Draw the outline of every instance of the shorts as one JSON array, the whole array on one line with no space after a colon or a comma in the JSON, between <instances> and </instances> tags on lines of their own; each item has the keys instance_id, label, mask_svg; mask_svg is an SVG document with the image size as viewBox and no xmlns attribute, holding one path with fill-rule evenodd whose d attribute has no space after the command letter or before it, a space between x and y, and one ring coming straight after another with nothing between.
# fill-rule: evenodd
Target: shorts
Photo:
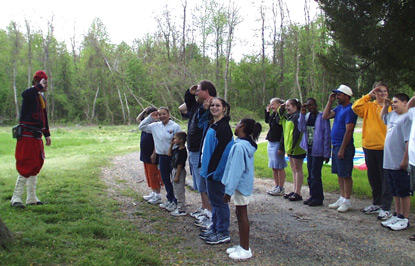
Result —
<instances>
[{"instance_id":1,"label":"shorts","mask_svg":"<svg viewBox=\"0 0 415 266\"><path fill-rule=\"evenodd\" d=\"M390 190L393 196L396 197L401 197L403 198L412 195L412 191L410 189L410 180L408 172L404 170L393 170L385 169L389 184Z\"/></svg>"},{"instance_id":2,"label":"shorts","mask_svg":"<svg viewBox=\"0 0 415 266\"><path fill-rule=\"evenodd\" d=\"M306 153L298 155L288 155L288 157L296 159L304 159L306 157Z\"/></svg>"},{"instance_id":3,"label":"shorts","mask_svg":"<svg viewBox=\"0 0 415 266\"><path fill-rule=\"evenodd\" d=\"M410 164L408 166L408 170L410 177L410 190L415 191L415 166Z\"/></svg>"},{"instance_id":4,"label":"shorts","mask_svg":"<svg viewBox=\"0 0 415 266\"><path fill-rule=\"evenodd\" d=\"M161 189L160 188L162 184L163 184L161 178L160 172L157 166L157 164L145 163L144 162L144 166L145 176L147 181L148 187L149 187L153 190Z\"/></svg>"},{"instance_id":5,"label":"shorts","mask_svg":"<svg viewBox=\"0 0 415 266\"><path fill-rule=\"evenodd\" d=\"M268 150L268 156L269 160L268 167L274 169L283 169L288 166L287 165L284 154L280 155L278 154L278 150L280 146L280 142L272 142L268 141L267 152Z\"/></svg>"},{"instance_id":6,"label":"shorts","mask_svg":"<svg viewBox=\"0 0 415 266\"><path fill-rule=\"evenodd\" d=\"M244 206L249 204L251 196L246 196L242 194L237 190L235 190L235 192L233 196L233 199L234 205L239 206Z\"/></svg>"},{"instance_id":7,"label":"shorts","mask_svg":"<svg viewBox=\"0 0 415 266\"><path fill-rule=\"evenodd\" d=\"M198 191L200 193L206 193L207 191L207 179L203 178L200 174L201 167L200 169L199 165L200 157L200 152L195 152L189 151L189 166L190 170L193 180L194 189Z\"/></svg>"},{"instance_id":8,"label":"shorts","mask_svg":"<svg viewBox=\"0 0 415 266\"><path fill-rule=\"evenodd\" d=\"M353 143L349 143L349 144L346 149L344 155L344 159L339 159L337 155L339 151L341 146L333 146L332 153L332 173L339 175L337 176L341 178L348 177L352 177L353 164L353 160L355 153L355 148Z\"/></svg>"}]
</instances>

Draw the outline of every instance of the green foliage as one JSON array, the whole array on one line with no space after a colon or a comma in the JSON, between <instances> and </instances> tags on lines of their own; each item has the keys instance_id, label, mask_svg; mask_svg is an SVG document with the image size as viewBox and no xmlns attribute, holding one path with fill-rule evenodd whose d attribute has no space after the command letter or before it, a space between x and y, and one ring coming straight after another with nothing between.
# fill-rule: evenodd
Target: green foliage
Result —
<instances>
[{"instance_id":1,"label":"green foliage","mask_svg":"<svg viewBox=\"0 0 415 266\"><path fill-rule=\"evenodd\" d=\"M339 42L343 47L358 58L357 62L359 67L351 67L350 72L354 68L370 75L367 80L364 80L364 85L370 88L375 79L382 79L401 86L406 84L413 87L415 84L414 67L415 69L415 56L412 52L415 48L413 37L415 34L415 29L414 22L412 18L415 10L415 5L413 1L370 0L366 1L350 0L320 0L319 2L326 15L326 22L330 29L335 42ZM337 57L339 64L344 64L340 53L333 53L333 57Z\"/></svg>"}]
</instances>

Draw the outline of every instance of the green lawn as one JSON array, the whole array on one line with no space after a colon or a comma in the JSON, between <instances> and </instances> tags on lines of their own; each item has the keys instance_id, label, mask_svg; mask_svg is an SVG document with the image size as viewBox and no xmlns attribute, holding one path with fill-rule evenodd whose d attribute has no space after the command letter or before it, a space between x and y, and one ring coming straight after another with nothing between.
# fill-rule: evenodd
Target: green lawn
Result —
<instances>
[{"instance_id":1,"label":"green lawn","mask_svg":"<svg viewBox=\"0 0 415 266\"><path fill-rule=\"evenodd\" d=\"M47 160L39 176L38 193L47 204L42 206L30 206L23 210L13 209L9 206L17 174L15 168L14 150L16 141L11 138L10 128L3 126L0 130L0 158L1 162L0 169L0 217L16 236L16 240L8 251L0 251L0 262L6 262L10 265L116 265L161 265L159 253L148 244L160 242L156 234L150 235L141 233L128 221L122 218L119 203L106 197L105 186L99 177L101 167L109 164L111 156L137 151L139 143L139 133L129 131L134 127L104 127L60 128L52 131L52 147L46 147Z\"/></svg>"}]
</instances>

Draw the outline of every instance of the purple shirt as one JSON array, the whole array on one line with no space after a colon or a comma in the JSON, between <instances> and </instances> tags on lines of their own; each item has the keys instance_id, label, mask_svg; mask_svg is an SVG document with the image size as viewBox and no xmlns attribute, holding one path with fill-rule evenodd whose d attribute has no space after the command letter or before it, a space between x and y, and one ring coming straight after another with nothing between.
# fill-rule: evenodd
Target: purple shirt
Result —
<instances>
[{"instance_id":1,"label":"purple shirt","mask_svg":"<svg viewBox=\"0 0 415 266\"><path fill-rule=\"evenodd\" d=\"M321 111L317 115L315 123L314 130L312 149L311 156L327 158L331 158L331 133L330 124L329 120L323 119ZM304 133L300 145L301 148L307 151L308 150L307 133L306 135L307 129L307 121L311 113L304 114L306 115L300 114L298 122L298 127L299 131Z\"/></svg>"}]
</instances>

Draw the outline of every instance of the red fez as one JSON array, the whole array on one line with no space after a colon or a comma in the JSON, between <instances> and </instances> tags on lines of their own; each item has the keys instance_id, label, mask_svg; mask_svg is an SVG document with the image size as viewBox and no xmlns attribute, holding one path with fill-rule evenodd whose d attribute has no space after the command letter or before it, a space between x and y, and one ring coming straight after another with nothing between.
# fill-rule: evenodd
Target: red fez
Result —
<instances>
[{"instance_id":1,"label":"red fez","mask_svg":"<svg viewBox=\"0 0 415 266\"><path fill-rule=\"evenodd\" d=\"M48 78L45 72L41 70L40 70L36 72L33 78L34 79L38 81L40 81L43 77L43 79L47 80Z\"/></svg>"}]
</instances>

